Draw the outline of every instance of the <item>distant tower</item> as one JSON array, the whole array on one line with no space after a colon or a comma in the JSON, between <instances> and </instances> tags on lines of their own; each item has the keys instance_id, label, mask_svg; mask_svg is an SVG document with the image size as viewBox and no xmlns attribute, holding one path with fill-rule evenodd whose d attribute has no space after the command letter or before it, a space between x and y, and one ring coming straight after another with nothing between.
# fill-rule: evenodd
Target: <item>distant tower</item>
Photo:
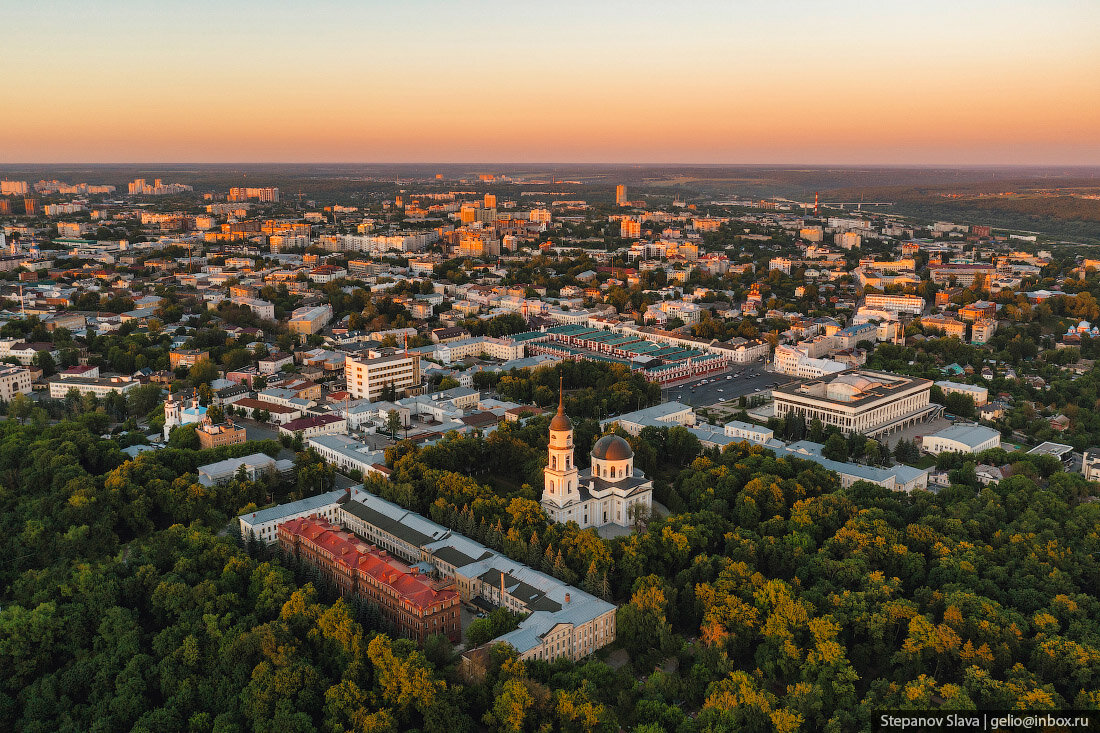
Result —
<instances>
[{"instance_id":1,"label":"distant tower","mask_svg":"<svg viewBox=\"0 0 1100 733\"><path fill-rule=\"evenodd\" d=\"M622 184L616 186L616 205L622 206L629 203L627 195L627 187Z\"/></svg>"},{"instance_id":2,"label":"distant tower","mask_svg":"<svg viewBox=\"0 0 1100 733\"><path fill-rule=\"evenodd\" d=\"M548 463L544 471L544 492L542 497L544 504L548 503L559 510L567 504L579 500L579 473L574 461L573 425L564 412L563 391L560 377L559 388L559 403L557 412L550 422L550 434L548 452ZM552 517L556 521L563 521L558 518Z\"/></svg>"},{"instance_id":3,"label":"distant tower","mask_svg":"<svg viewBox=\"0 0 1100 733\"><path fill-rule=\"evenodd\" d=\"M169 394L164 406L164 413L165 417L164 426L164 437L167 441L172 428L180 424L180 404L174 400L170 387Z\"/></svg>"},{"instance_id":4,"label":"distant tower","mask_svg":"<svg viewBox=\"0 0 1100 733\"><path fill-rule=\"evenodd\" d=\"M496 194L486 193L484 197L484 208L488 209L492 209L496 208L497 203Z\"/></svg>"},{"instance_id":5,"label":"distant tower","mask_svg":"<svg viewBox=\"0 0 1100 733\"><path fill-rule=\"evenodd\" d=\"M819 196L818 192L815 192L815 198L814 213L815 219L819 214Z\"/></svg>"}]
</instances>

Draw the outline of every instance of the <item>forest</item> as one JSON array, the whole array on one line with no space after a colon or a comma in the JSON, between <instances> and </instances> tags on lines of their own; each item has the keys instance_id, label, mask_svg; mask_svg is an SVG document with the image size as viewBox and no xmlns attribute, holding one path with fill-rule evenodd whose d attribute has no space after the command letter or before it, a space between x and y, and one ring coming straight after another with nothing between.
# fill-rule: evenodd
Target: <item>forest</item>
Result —
<instances>
[{"instance_id":1,"label":"forest","mask_svg":"<svg viewBox=\"0 0 1100 733\"><path fill-rule=\"evenodd\" d=\"M238 480L210 488L195 482L195 467L257 444L203 452L170 447L127 461L114 441L98 437L81 417L45 427L0 422L0 502L6 563L0 567L0 715L19 731L554 731L845 731L869 729L872 709L1095 708L1100 702L1100 490L1078 474L1025 472L989 487L958 484L936 493L897 494L866 483L841 489L837 477L813 463L780 458L748 443L704 451L673 428L630 439L672 515L651 519L645 532L609 541L574 526L547 525L531 482L538 479L546 443L546 417L485 435L452 436L429 448L400 443L390 450L392 479L369 481L366 487L619 603L617 643L584 662L519 662L509 647L494 647L485 676L469 678L450 645L435 637L422 648L392 636L363 608L338 598L314 576L224 529L238 510L308 494L325 468L308 453L299 454L295 478L283 483ZM583 462L599 423L578 416L578 459Z\"/></svg>"}]
</instances>

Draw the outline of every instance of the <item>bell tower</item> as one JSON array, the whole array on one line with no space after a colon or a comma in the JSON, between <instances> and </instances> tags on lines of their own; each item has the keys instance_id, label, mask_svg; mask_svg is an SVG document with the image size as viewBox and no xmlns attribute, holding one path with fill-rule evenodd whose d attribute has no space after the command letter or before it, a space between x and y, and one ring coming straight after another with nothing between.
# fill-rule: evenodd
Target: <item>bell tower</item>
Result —
<instances>
[{"instance_id":1,"label":"bell tower","mask_svg":"<svg viewBox=\"0 0 1100 733\"><path fill-rule=\"evenodd\" d=\"M551 421L550 426L548 454L548 463L544 471L544 489L542 500L544 507L559 509L568 503L579 499L579 473L574 461L573 427L571 422L564 412L563 390L560 380L559 387L559 403L557 413Z\"/></svg>"}]
</instances>

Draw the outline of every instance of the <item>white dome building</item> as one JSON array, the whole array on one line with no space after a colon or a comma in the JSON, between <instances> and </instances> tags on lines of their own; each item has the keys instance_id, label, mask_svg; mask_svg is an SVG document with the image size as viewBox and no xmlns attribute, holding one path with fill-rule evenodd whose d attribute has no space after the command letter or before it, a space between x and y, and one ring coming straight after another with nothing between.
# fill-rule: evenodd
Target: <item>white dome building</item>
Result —
<instances>
[{"instance_id":1,"label":"white dome building","mask_svg":"<svg viewBox=\"0 0 1100 733\"><path fill-rule=\"evenodd\" d=\"M648 517L652 507L652 483L634 464L634 453L628 442L616 434L604 436L594 444L591 455L591 467L582 471L576 468L573 458L573 425L567 416L560 395L557 415L551 420L548 463L544 471L544 489L541 504L552 522L575 522L582 528L610 525L632 526L638 517Z\"/></svg>"}]
</instances>

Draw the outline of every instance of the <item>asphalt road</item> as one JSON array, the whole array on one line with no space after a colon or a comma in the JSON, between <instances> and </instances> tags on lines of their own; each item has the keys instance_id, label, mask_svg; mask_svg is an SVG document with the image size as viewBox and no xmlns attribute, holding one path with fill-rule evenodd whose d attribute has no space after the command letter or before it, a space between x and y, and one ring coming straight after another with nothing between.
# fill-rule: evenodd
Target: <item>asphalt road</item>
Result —
<instances>
[{"instance_id":1,"label":"asphalt road","mask_svg":"<svg viewBox=\"0 0 1100 733\"><path fill-rule=\"evenodd\" d=\"M731 372L711 378L706 378L707 384L700 384L701 379L682 384L665 391L666 400L680 402L696 407L704 407L737 398L743 395L751 395L756 392L769 390L774 383L786 384L793 380L783 375L763 371L762 366L757 363L735 367Z\"/></svg>"}]
</instances>

